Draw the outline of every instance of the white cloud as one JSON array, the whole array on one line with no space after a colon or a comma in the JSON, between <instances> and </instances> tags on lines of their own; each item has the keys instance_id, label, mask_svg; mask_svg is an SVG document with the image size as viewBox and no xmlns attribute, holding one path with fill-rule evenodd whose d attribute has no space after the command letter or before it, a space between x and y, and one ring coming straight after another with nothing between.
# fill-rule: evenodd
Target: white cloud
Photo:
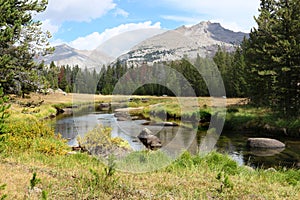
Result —
<instances>
[{"instance_id":1,"label":"white cloud","mask_svg":"<svg viewBox=\"0 0 300 200\"><path fill-rule=\"evenodd\" d=\"M49 41L51 45L51 46L55 46L60 45L66 43L61 39L55 39L51 38Z\"/></svg>"},{"instance_id":2,"label":"white cloud","mask_svg":"<svg viewBox=\"0 0 300 200\"><path fill-rule=\"evenodd\" d=\"M43 20L51 19L52 24L58 25L65 21L69 21L88 22L92 20L100 17L116 7L116 4L111 0L87 0L89 1L83 0L49 0L48 5L46 11L42 13L37 15L37 18Z\"/></svg>"},{"instance_id":3,"label":"white cloud","mask_svg":"<svg viewBox=\"0 0 300 200\"><path fill-rule=\"evenodd\" d=\"M129 15L129 13L122 9L118 8L117 7L114 13L115 16L122 16L127 18Z\"/></svg>"},{"instance_id":4,"label":"white cloud","mask_svg":"<svg viewBox=\"0 0 300 200\"><path fill-rule=\"evenodd\" d=\"M226 24L231 25L228 27L239 28L241 32L247 30L249 31L251 27L255 24L253 16L258 14L258 10L260 2L260 0L209 0L190 0L186 1L178 0L161 0L160 3L162 3L166 6L174 8L178 10L187 12L191 15L202 16L202 20L222 19L221 21ZM177 22L181 18L177 15ZM174 15L172 20L175 20ZM236 25L233 26L234 22Z\"/></svg>"},{"instance_id":5,"label":"white cloud","mask_svg":"<svg viewBox=\"0 0 300 200\"><path fill-rule=\"evenodd\" d=\"M184 22L186 24L195 24L200 22L202 20L197 19L199 18L191 17L180 16L168 15L164 15L160 17L164 18L163 19L176 21L180 22Z\"/></svg>"},{"instance_id":6,"label":"white cloud","mask_svg":"<svg viewBox=\"0 0 300 200\"><path fill-rule=\"evenodd\" d=\"M160 22L159 22L152 24L152 22L151 21L147 21L145 22L137 23L133 23L123 24L116 27L110 29L106 29L105 31L101 33L95 32L89 35L82 37L80 37L70 42L69 45L73 47L74 48L82 50L90 50L94 49L101 44L111 38L125 32L141 29L145 29L152 28L161 29Z\"/></svg>"},{"instance_id":7,"label":"white cloud","mask_svg":"<svg viewBox=\"0 0 300 200\"><path fill-rule=\"evenodd\" d=\"M51 20L47 19L43 21L42 22L42 26L41 26L43 30L47 30L48 31L52 34L54 34L59 30L60 26L61 25L53 25L51 22Z\"/></svg>"}]
</instances>

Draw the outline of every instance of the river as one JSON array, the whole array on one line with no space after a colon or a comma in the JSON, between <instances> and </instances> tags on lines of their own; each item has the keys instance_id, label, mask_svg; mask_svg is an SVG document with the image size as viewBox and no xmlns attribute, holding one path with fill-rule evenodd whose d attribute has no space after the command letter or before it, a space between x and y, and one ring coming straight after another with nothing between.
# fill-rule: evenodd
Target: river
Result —
<instances>
[{"instance_id":1,"label":"river","mask_svg":"<svg viewBox=\"0 0 300 200\"><path fill-rule=\"evenodd\" d=\"M146 127L161 139L163 147L172 145L172 148L176 148L183 147L189 149L187 150L194 154L199 153L199 146L202 139L206 136L206 131L199 131L195 134L193 134L190 128L180 127L168 127L148 125L141 125L147 120L137 119L139 120L117 121L113 114L109 114L104 112L95 112L77 116L70 116L57 119L54 125L56 133L60 133L64 138L68 139L68 144L71 146L77 146L77 136L83 136L89 131L101 124L112 128L112 137L120 137L128 141L134 151L145 149L144 145L139 141L136 137L142 129ZM299 167L300 161L300 139L288 138L276 138L285 143L286 147L285 149L265 150L255 150L247 148L246 143L248 137L254 137L252 133L223 131L215 146L216 151L227 154L233 158L239 165L248 165L255 168L256 167L266 168L273 167L285 167L289 168L294 167Z\"/></svg>"}]
</instances>

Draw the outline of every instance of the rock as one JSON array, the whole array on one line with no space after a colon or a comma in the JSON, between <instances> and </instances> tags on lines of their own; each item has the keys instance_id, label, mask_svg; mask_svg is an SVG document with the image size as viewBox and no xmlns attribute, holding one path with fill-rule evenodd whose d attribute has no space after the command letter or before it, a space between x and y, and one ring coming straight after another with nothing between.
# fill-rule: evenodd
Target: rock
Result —
<instances>
[{"instance_id":1,"label":"rock","mask_svg":"<svg viewBox=\"0 0 300 200\"><path fill-rule=\"evenodd\" d=\"M63 109L63 114L66 115L72 115L73 113L73 112L72 108L63 108L62 111Z\"/></svg>"},{"instance_id":2,"label":"rock","mask_svg":"<svg viewBox=\"0 0 300 200\"><path fill-rule=\"evenodd\" d=\"M251 167L246 165L243 167L248 171L252 172L256 170Z\"/></svg>"},{"instance_id":3,"label":"rock","mask_svg":"<svg viewBox=\"0 0 300 200\"><path fill-rule=\"evenodd\" d=\"M97 108L97 109L102 110L109 110L111 108L111 104L109 103L100 103Z\"/></svg>"},{"instance_id":4,"label":"rock","mask_svg":"<svg viewBox=\"0 0 300 200\"><path fill-rule=\"evenodd\" d=\"M109 108L110 107L110 103L100 103L99 107L100 106L102 108Z\"/></svg>"},{"instance_id":5,"label":"rock","mask_svg":"<svg viewBox=\"0 0 300 200\"><path fill-rule=\"evenodd\" d=\"M160 140L157 136L153 135L151 131L149 129L145 128L144 128L138 136L137 136L142 143L146 146L146 148L153 150L156 149L161 148L162 145Z\"/></svg>"},{"instance_id":6,"label":"rock","mask_svg":"<svg viewBox=\"0 0 300 200\"><path fill-rule=\"evenodd\" d=\"M275 139L265 138L248 138L247 142L247 146L249 147L256 148L284 148L285 146L285 144Z\"/></svg>"},{"instance_id":7,"label":"rock","mask_svg":"<svg viewBox=\"0 0 300 200\"><path fill-rule=\"evenodd\" d=\"M78 153L75 151L70 151L66 153L68 154L66 155L74 155Z\"/></svg>"},{"instance_id":8,"label":"rock","mask_svg":"<svg viewBox=\"0 0 300 200\"><path fill-rule=\"evenodd\" d=\"M52 113L52 114L49 115L49 118L52 119L56 117L56 115Z\"/></svg>"},{"instance_id":9,"label":"rock","mask_svg":"<svg viewBox=\"0 0 300 200\"><path fill-rule=\"evenodd\" d=\"M158 122L153 124L156 126L179 126L177 123L173 122Z\"/></svg>"},{"instance_id":10,"label":"rock","mask_svg":"<svg viewBox=\"0 0 300 200\"><path fill-rule=\"evenodd\" d=\"M82 152L87 152L87 149L83 146L80 145L76 146L72 146L72 151L73 151L77 152L75 151L79 152L77 151Z\"/></svg>"},{"instance_id":11,"label":"rock","mask_svg":"<svg viewBox=\"0 0 300 200\"><path fill-rule=\"evenodd\" d=\"M271 172L276 172L276 169L275 169L272 167L267 169L264 171Z\"/></svg>"},{"instance_id":12,"label":"rock","mask_svg":"<svg viewBox=\"0 0 300 200\"><path fill-rule=\"evenodd\" d=\"M126 121L131 120L131 118L129 114L125 112L117 112L113 115L117 118L118 121Z\"/></svg>"},{"instance_id":13,"label":"rock","mask_svg":"<svg viewBox=\"0 0 300 200\"><path fill-rule=\"evenodd\" d=\"M49 94L53 94L54 92L54 90L50 88L46 90L46 93Z\"/></svg>"},{"instance_id":14,"label":"rock","mask_svg":"<svg viewBox=\"0 0 300 200\"><path fill-rule=\"evenodd\" d=\"M61 89L59 88L55 90L54 93L66 95L65 96L68 94Z\"/></svg>"},{"instance_id":15,"label":"rock","mask_svg":"<svg viewBox=\"0 0 300 200\"><path fill-rule=\"evenodd\" d=\"M143 125L158 126L178 126L180 125L174 122L151 122L147 121L149 122L145 122L141 124Z\"/></svg>"}]
</instances>

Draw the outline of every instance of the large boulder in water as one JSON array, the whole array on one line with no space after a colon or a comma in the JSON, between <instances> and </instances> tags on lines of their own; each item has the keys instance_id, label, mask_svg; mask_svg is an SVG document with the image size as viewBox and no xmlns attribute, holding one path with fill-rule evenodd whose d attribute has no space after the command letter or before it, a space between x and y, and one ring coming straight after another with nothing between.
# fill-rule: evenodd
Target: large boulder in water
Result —
<instances>
[{"instance_id":1,"label":"large boulder in water","mask_svg":"<svg viewBox=\"0 0 300 200\"><path fill-rule=\"evenodd\" d=\"M275 139L267 138L248 138L247 145L248 146L254 148L284 148L285 146L285 144Z\"/></svg>"},{"instance_id":2,"label":"large boulder in water","mask_svg":"<svg viewBox=\"0 0 300 200\"><path fill-rule=\"evenodd\" d=\"M146 146L146 148L153 150L156 149L161 148L162 145L160 140L157 136L153 135L151 131L149 129L145 128L144 128L138 136L137 136L142 143Z\"/></svg>"}]
</instances>

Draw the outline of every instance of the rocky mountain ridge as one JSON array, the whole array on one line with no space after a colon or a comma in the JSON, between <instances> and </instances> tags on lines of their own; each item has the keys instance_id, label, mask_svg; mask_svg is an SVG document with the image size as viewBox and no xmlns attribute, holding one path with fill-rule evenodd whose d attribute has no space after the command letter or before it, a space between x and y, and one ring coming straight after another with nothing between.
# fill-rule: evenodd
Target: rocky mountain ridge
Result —
<instances>
[{"instance_id":1,"label":"rocky mountain ridge","mask_svg":"<svg viewBox=\"0 0 300 200\"><path fill-rule=\"evenodd\" d=\"M124 63L128 63L129 65L133 65L145 62L149 64L156 62L179 60L186 56L190 58L194 58L198 55L202 57L210 57L214 55L219 46L229 51L233 51L237 45L238 45L243 41L244 37L248 37L248 33L236 32L224 28L218 23L212 23L208 21L205 21L190 27L182 26L174 30L165 31L159 30L141 30L124 33L117 37L110 39L107 43L100 45L95 50L89 51L77 50L65 44L57 46L54 53L43 58L46 64L50 64L52 60L57 65L68 65L72 66L77 65L82 68L95 68L99 69L104 65L110 64L112 62L114 63L117 59ZM128 52L117 57L121 52ZM137 40L134 42L133 38Z\"/></svg>"},{"instance_id":2,"label":"rocky mountain ridge","mask_svg":"<svg viewBox=\"0 0 300 200\"><path fill-rule=\"evenodd\" d=\"M132 50L118 58L122 62L126 62L130 64L145 62L149 64L154 62L169 61L181 59L185 56L189 58L194 58L198 55L202 57L210 57L214 55L219 46L229 51L233 51L237 45L239 45L248 34L240 32L234 32L224 28L218 23L213 23L209 22L202 22L190 27L182 26L174 30L171 30L153 37L145 40L131 49Z\"/></svg>"},{"instance_id":3,"label":"rocky mountain ridge","mask_svg":"<svg viewBox=\"0 0 300 200\"><path fill-rule=\"evenodd\" d=\"M69 46L65 44L63 44L55 47L55 51L53 53L46 56L40 59L40 60L44 60L45 64L47 65L51 63L52 61L57 65L59 66L64 65L68 65L72 67L76 65L77 65L82 68L86 67L90 69L94 68L98 68L111 62L114 58L109 56L103 52L96 50L92 51L82 50L78 50Z\"/></svg>"}]
</instances>

